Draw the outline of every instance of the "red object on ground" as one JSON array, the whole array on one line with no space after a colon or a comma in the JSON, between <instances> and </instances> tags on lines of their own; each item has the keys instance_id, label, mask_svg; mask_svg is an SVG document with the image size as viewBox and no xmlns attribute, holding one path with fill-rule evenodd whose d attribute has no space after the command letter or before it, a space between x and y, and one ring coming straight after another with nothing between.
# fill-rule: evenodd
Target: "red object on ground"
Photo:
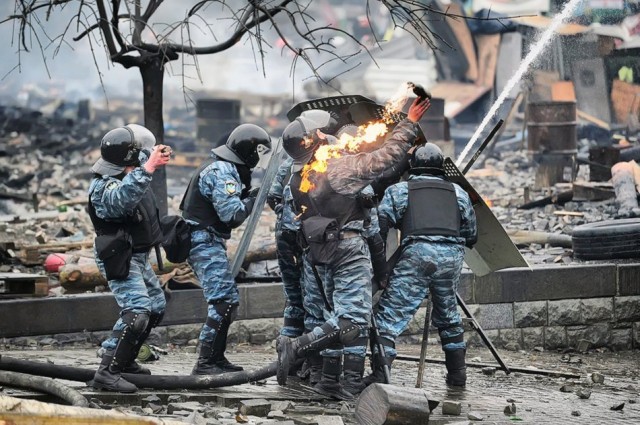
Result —
<instances>
[{"instance_id":1,"label":"red object on ground","mask_svg":"<svg viewBox=\"0 0 640 425\"><path fill-rule=\"evenodd\" d=\"M59 269L66 264L67 254L57 254L49 254L45 260L44 267L47 272L59 272Z\"/></svg>"}]
</instances>

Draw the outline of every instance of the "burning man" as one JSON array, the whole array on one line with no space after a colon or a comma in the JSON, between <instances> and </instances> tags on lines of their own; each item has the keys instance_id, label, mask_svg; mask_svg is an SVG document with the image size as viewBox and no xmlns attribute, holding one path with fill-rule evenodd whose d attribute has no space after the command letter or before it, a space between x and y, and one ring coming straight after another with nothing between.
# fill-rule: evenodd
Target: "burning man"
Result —
<instances>
[{"instance_id":1,"label":"burning man","mask_svg":"<svg viewBox=\"0 0 640 425\"><path fill-rule=\"evenodd\" d=\"M401 230L401 253L389 279L389 284L380 299L376 316L378 326L385 350L385 361L389 367L396 355L395 340L404 330L424 299L431 295L433 304L432 325L438 329L448 373L446 380L448 385L465 387L466 378L464 330L457 308L456 294L463 263L465 246L472 247L477 240L476 217L468 194L459 185L445 181L442 150L434 144L428 143L415 150L410 160L410 180L395 184L388 188L379 207L379 221L382 235L385 240L390 226ZM384 382L384 372L380 357L373 355L374 373L365 379L365 383Z\"/></svg>"},{"instance_id":2,"label":"burning man","mask_svg":"<svg viewBox=\"0 0 640 425\"><path fill-rule=\"evenodd\" d=\"M417 123L430 106L429 99L416 99L410 107L407 118L398 123L389 139L379 149L372 152L329 157L326 162L326 168L311 169L329 138L325 132L332 125L329 112L317 111L312 115L298 117L284 129L283 148L293 159L291 187L297 213L300 219L305 242L308 246L307 260L315 270L312 274L322 288L328 304L331 299L332 312L328 320L308 333L294 339L286 336L277 338L278 366L278 383L285 386L290 366L298 359L327 348L341 348L352 357L352 372L344 371L351 380L362 380L371 307L371 287L372 269L369 249L363 233L349 228L349 222L365 220L367 210L356 200L356 195L388 168L400 162L416 137L418 129ZM353 396L343 389L340 382L341 364L332 357L325 357L322 372L327 388L331 385L336 394L343 392L343 398Z\"/></svg>"},{"instance_id":3,"label":"burning man","mask_svg":"<svg viewBox=\"0 0 640 425\"><path fill-rule=\"evenodd\" d=\"M158 325L164 314L166 303L160 283L149 262L149 250L160 243L162 236L155 199L151 190L152 174L170 161L171 148L163 145L154 146L156 142L154 135L144 127L133 123L107 132L101 142L101 158L90 168L94 174L89 190L88 212L97 234L95 247L96 261L101 273L106 276L110 288L121 310L120 317L114 325L112 335L102 343L103 353L101 363L94 377L93 386L98 389L121 392L136 392L137 387L123 378L121 373L151 374L149 370L137 364L135 360L139 350L153 328Z\"/></svg>"},{"instance_id":4,"label":"burning man","mask_svg":"<svg viewBox=\"0 0 640 425\"><path fill-rule=\"evenodd\" d=\"M258 188L251 189L251 172L260 159L258 146L271 149L270 137L264 129L252 124L242 124L233 130L225 144L213 149L211 158L204 162L192 177L181 206L183 216L191 228L191 249L188 262L202 284L204 296L208 304L208 316L199 336L200 346L199 356L192 371L192 375L212 375L243 370L240 366L231 363L225 356L229 327L236 316L239 299L238 289L230 270L226 250L226 242L230 237L232 229L241 225L252 211Z\"/></svg>"}]
</instances>

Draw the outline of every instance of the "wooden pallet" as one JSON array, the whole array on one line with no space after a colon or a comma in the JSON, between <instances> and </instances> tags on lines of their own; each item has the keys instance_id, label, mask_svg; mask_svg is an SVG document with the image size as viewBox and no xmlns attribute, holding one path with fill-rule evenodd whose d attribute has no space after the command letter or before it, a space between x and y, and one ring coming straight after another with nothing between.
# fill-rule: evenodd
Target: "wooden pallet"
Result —
<instances>
[{"instance_id":1,"label":"wooden pallet","mask_svg":"<svg viewBox=\"0 0 640 425\"><path fill-rule=\"evenodd\" d=\"M0 298L10 298L26 296L33 296L38 297L47 295L49 287L49 280L48 276L43 275L20 273L0 273Z\"/></svg>"}]
</instances>

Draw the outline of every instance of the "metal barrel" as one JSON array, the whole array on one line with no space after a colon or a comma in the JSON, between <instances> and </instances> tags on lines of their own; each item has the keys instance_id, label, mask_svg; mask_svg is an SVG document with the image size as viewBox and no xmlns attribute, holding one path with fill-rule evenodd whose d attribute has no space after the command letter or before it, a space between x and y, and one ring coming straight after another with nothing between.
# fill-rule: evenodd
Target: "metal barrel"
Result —
<instances>
[{"instance_id":1,"label":"metal barrel","mask_svg":"<svg viewBox=\"0 0 640 425\"><path fill-rule=\"evenodd\" d=\"M527 130L527 134L528 150L533 152L550 151L565 151L576 150L577 146L576 111L576 103L571 101L541 101L528 103Z\"/></svg>"},{"instance_id":2,"label":"metal barrel","mask_svg":"<svg viewBox=\"0 0 640 425\"><path fill-rule=\"evenodd\" d=\"M536 101L527 104L527 147L534 160L538 165L535 182L535 187L539 188L552 186L559 182L572 182L575 178L577 169L576 158L577 148L576 103L572 101Z\"/></svg>"}]
</instances>

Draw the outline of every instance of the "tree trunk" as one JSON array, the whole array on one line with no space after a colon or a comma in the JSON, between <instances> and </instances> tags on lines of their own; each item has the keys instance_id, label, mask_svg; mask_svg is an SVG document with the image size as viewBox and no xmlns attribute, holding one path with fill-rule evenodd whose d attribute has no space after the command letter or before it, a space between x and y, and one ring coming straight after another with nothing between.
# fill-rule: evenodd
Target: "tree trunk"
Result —
<instances>
[{"instance_id":1,"label":"tree trunk","mask_svg":"<svg viewBox=\"0 0 640 425\"><path fill-rule=\"evenodd\" d=\"M156 136L156 144L160 144L164 143L163 102L163 90L164 62L162 57L152 57L139 67L142 79L143 85L144 125ZM161 167L154 172L152 182L152 186L160 213L161 218L166 216L168 211L167 198L167 190L166 171L165 167Z\"/></svg>"}]
</instances>

